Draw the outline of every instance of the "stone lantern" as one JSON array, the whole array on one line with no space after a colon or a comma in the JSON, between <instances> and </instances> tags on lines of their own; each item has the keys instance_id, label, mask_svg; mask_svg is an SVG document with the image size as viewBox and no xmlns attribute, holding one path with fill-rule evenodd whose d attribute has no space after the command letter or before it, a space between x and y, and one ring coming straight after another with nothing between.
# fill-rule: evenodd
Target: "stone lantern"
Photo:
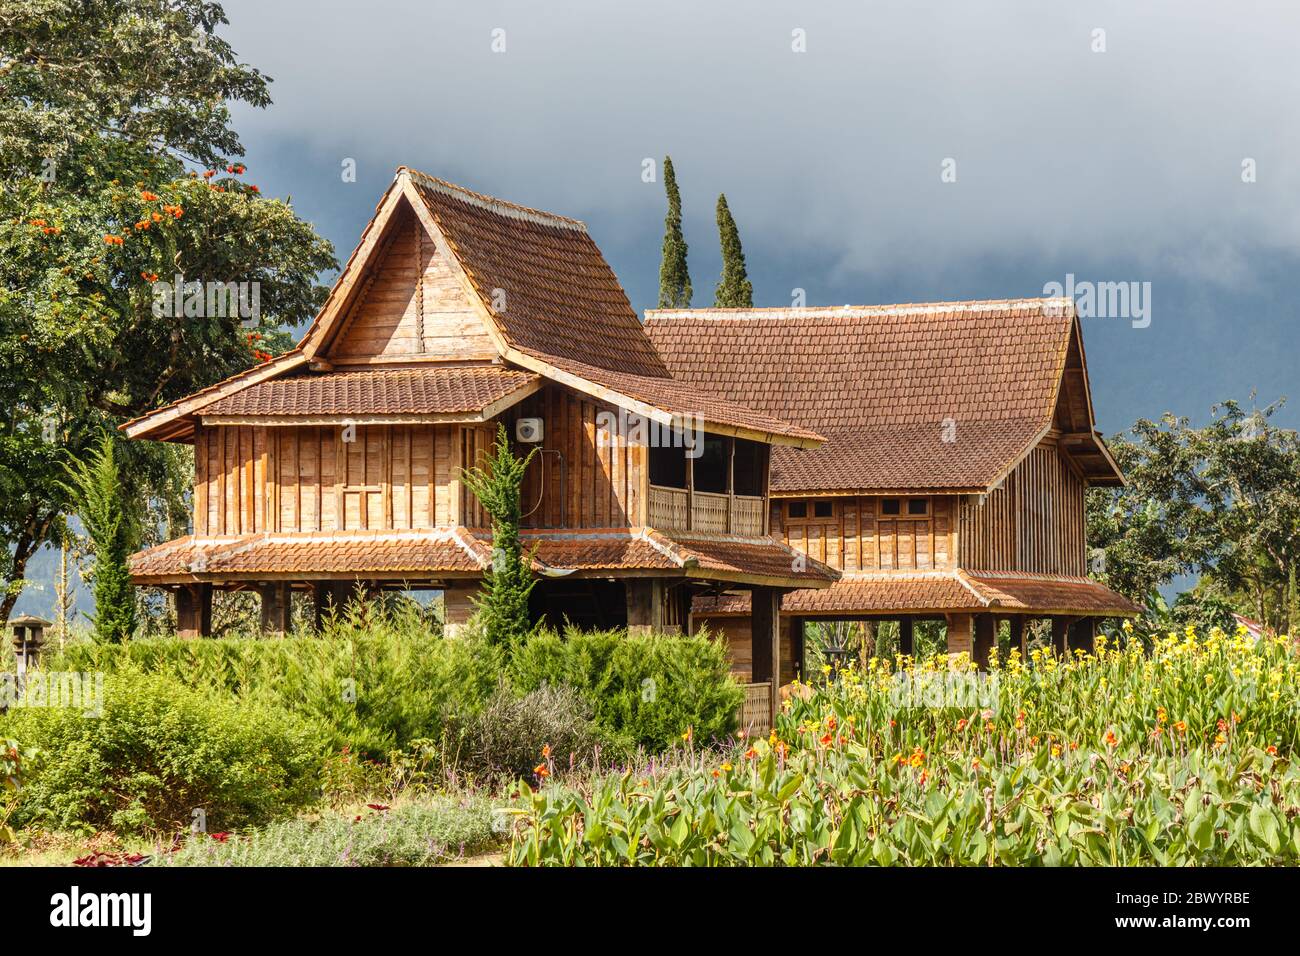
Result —
<instances>
[{"instance_id":1,"label":"stone lantern","mask_svg":"<svg viewBox=\"0 0 1300 956\"><path fill-rule=\"evenodd\" d=\"M21 680L30 666L38 664L40 651L45 641L44 635L45 629L52 626L52 622L30 615L20 615L9 620L8 627L13 631L13 643L15 651L17 676Z\"/></svg>"}]
</instances>

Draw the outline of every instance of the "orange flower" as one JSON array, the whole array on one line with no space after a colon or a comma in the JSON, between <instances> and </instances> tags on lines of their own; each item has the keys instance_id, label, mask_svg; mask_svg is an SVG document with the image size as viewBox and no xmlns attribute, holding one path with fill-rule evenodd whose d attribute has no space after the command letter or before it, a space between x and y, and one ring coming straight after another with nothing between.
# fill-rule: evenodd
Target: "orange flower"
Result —
<instances>
[{"instance_id":1,"label":"orange flower","mask_svg":"<svg viewBox=\"0 0 1300 956\"><path fill-rule=\"evenodd\" d=\"M540 779L545 779L550 775L550 771L545 763L541 763L534 768L534 774Z\"/></svg>"},{"instance_id":2,"label":"orange flower","mask_svg":"<svg viewBox=\"0 0 1300 956\"><path fill-rule=\"evenodd\" d=\"M119 246L123 244L123 240L121 237L114 235L105 235L103 238L104 243L110 245L117 245Z\"/></svg>"},{"instance_id":3,"label":"orange flower","mask_svg":"<svg viewBox=\"0 0 1300 956\"><path fill-rule=\"evenodd\" d=\"M154 273L150 272L141 272L141 277L146 281L151 283L158 281L158 275Z\"/></svg>"},{"instance_id":4,"label":"orange flower","mask_svg":"<svg viewBox=\"0 0 1300 956\"><path fill-rule=\"evenodd\" d=\"M155 194L146 190L141 192L140 197L144 202L152 202L157 200L158 196Z\"/></svg>"},{"instance_id":5,"label":"orange flower","mask_svg":"<svg viewBox=\"0 0 1300 956\"><path fill-rule=\"evenodd\" d=\"M1273 745L1269 745L1266 749L1266 753L1271 756L1276 756L1278 752L1277 746Z\"/></svg>"},{"instance_id":6,"label":"orange flower","mask_svg":"<svg viewBox=\"0 0 1300 956\"><path fill-rule=\"evenodd\" d=\"M918 778L918 784L924 785L928 778L928 771L923 770Z\"/></svg>"},{"instance_id":7,"label":"orange flower","mask_svg":"<svg viewBox=\"0 0 1300 956\"><path fill-rule=\"evenodd\" d=\"M30 225L37 227L43 227L47 225L46 221L42 219L34 219L30 221Z\"/></svg>"},{"instance_id":8,"label":"orange flower","mask_svg":"<svg viewBox=\"0 0 1300 956\"><path fill-rule=\"evenodd\" d=\"M551 749L547 743L542 749L542 758L549 758L551 754Z\"/></svg>"},{"instance_id":9,"label":"orange flower","mask_svg":"<svg viewBox=\"0 0 1300 956\"><path fill-rule=\"evenodd\" d=\"M825 733L820 739L821 746L828 747L833 743L834 737L829 733Z\"/></svg>"},{"instance_id":10,"label":"orange flower","mask_svg":"<svg viewBox=\"0 0 1300 956\"><path fill-rule=\"evenodd\" d=\"M744 755L746 759L751 760L755 759L758 754L757 750L752 746L747 749Z\"/></svg>"},{"instance_id":11,"label":"orange flower","mask_svg":"<svg viewBox=\"0 0 1300 956\"><path fill-rule=\"evenodd\" d=\"M1105 742L1112 750L1118 745L1118 739L1113 731L1108 730L1105 736Z\"/></svg>"},{"instance_id":12,"label":"orange flower","mask_svg":"<svg viewBox=\"0 0 1300 956\"><path fill-rule=\"evenodd\" d=\"M1186 733L1186 725L1185 721L1180 720L1173 724L1174 729L1180 733Z\"/></svg>"},{"instance_id":13,"label":"orange flower","mask_svg":"<svg viewBox=\"0 0 1300 956\"><path fill-rule=\"evenodd\" d=\"M134 228L139 231L149 229L151 225L151 220L142 220L134 223Z\"/></svg>"},{"instance_id":14,"label":"orange flower","mask_svg":"<svg viewBox=\"0 0 1300 956\"><path fill-rule=\"evenodd\" d=\"M203 173L203 177L206 179L211 179L215 174L215 170L208 170Z\"/></svg>"},{"instance_id":15,"label":"orange flower","mask_svg":"<svg viewBox=\"0 0 1300 956\"><path fill-rule=\"evenodd\" d=\"M980 767L980 762L979 758L974 758L971 765L973 769L978 770Z\"/></svg>"},{"instance_id":16,"label":"orange flower","mask_svg":"<svg viewBox=\"0 0 1300 956\"><path fill-rule=\"evenodd\" d=\"M968 722L964 717L957 722L956 730L959 732L963 731L966 727Z\"/></svg>"}]
</instances>

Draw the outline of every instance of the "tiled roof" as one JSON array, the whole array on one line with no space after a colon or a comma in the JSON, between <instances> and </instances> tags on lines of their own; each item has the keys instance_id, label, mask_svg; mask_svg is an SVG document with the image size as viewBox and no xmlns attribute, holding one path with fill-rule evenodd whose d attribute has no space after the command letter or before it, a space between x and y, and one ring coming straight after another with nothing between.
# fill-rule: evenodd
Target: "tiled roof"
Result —
<instances>
[{"instance_id":1,"label":"tiled roof","mask_svg":"<svg viewBox=\"0 0 1300 956\"><path fill-rule=\"evenodd\" d=\"M904 476L921 487L987 488L1050 423L1075 319L1072 303L1064 298L841 308L649 311L646 329L675 378L815 430L828 438L825 447L807 452L778 451L773 463L773 491L900 489Z\"/></svg>"},{"instance_id":2,"label":"tiled roof","mask_svg":"<svg viewBox=\"0 0 1300 956\"><path fill-rule=\"evenodd\" d=\"M835 614L979 612L1128 616L1142 612L1135 604L1099 583L1086 578L1023 574L971 575L964 572L885 572L870 574L847 574L827 588L794 590L783 597L782 613L831 616ZM747 593L697 597L692 608L697 615L750 613L750 602Z\"/></svg>"},{"instance_id":3,"label":"tiled roof","mask_svg":"<svg viewBox=\"0 0 1300 956\"><path fill-rule=\"evenodd\" d=\"M776 495L810 491L845 492L873 489L954 489L983 490L997 481L1003 469L1041 434L1045 423L1036 419L1012 419L993 421L967 421L957 427L954 441L946 441L942 424L879 426L829 434L827 445L811 451L780 447L773 448L771 487Z\"/></svg>"},{"instance_id":4,"label":"tiled roof","mask_svg":"<svg viewBox=\"0 0 1300 956\"><path fill-rule=\"evenodd\" d=\"M734 573L812 582L819 587L839 578L838 571L771 538L738 538L734 536L683 535L675 532L673 541L683 556L694 560L703 573L699 576L707 577L707 572Z\"/></svg>"},{"instance_id":5,"label":"tiled roof","mask_svg":"<svg viewBox=\"0 0 1300 956\"><path fill-rule=\"evenodd\" d=\"M443 414L476 412L540 380L534 373L494 366L419 366L400 370L367 370L297 375L265 381L221 398L199 409L201 415L264 416Z\"/></svg>"},{"instance_id":6,"label":"tiled roof","mask_svg":"<svg viewBox=\"0 0 1300 956\"><path fill-rule=\"evenodd\" d=\"M622 288L583 223L476 193L411 169L411 180L484 303L493 303L498 289L504 291L504 308L493 313L510 344L529 354L544 354L632 374L665 377L665 366L648 339Z\"/></svg>"},{"instance_id":7,"label":"tiled roof","mask_svg":"<svg viewBox=\"0 0 1300 956\"><path fill-rule=\"evenodd\" d=\"M468 574L480 572L491 556L464 529L448 529L429 532L345 532L260 534L222 539L181 538L141 552L130 558L131 576L136 583L215 576L254 576L260 574L332 574L364 576L371 573L391 576L403 573Z\"/></svg>"},{"instance_id":8,"label":"tiled roof","mask_svg":"<svg viewBox=\"0 0 1300 956\"><path fill-rule=\"evenodd\" d=\"M999 608L1013 609L1055 610L1064 613L1094 614L1105 613L1129 615L1142 613L1143 608L1101 584L1085 577L1036 575L1012 572L968 572L967 577L983 595Z\"/></svg>"},{"instance_id":9,"label":"tiled roof","mask_svg":"<svg viewBox=\"0 0 1300 956\"><path fill-rule=\"evenodd\" d=\"M681 570L689 576L704 578L716 575L723 580L742 578L808 582L813 587L823 586L839 577L836 570L816 560L805 557L784 544L768 537L748 538L726 535L685 534L648 529L604 529L591 531L555 532L526 532L523 537L526 548L535 548L539 570L639 569Z\"/></svg>"},{"instance_id":10,"label":"tiled roof","mask_svg":"<svg viewBox=\"0 0 1300 956\"><path fill-rule=\"evenodd\" d=\"M410 169L410 181L443 234L482 302L489 307L502 334L511 348L556 369L673 414L698 416L708 425L745 429L817 444L821 437L813 430L756 410L744 396L725 400L710 391L671 378L613 272L581 222L482 195Z\"/></svg>"},{"instance_id":11,"label":"tiled roof","mask_svg":"<svg viewBox=\"0 0 1300 956\"><path fill-rule=\"evenodd\" d=\"M677 416L700 418L705 424L723 425L771 435L782 435L818 444L824 437L815 431L772 416L742 404L718 397L693 386L668 378L656 378L617 372L569 360L560 361L551 356L537 356L545 361L551 361L565 371Z\"/></svg>"},{"instance_id":12,"label":"tiled roof","mask_svg":"<svg viewBox=\"0 0 1300 956\"><path fill-rule=\"evenodd\" d=\"M476 576L491 562L491 535L471 533L459 527L419 531L370 531L273 533L204 539L187 536L132 555L130 565L133 581L143 584L216 578L250 578L259 575L343 575L348 577L455 574ZM839 573L819 562L798 557L788 546L769 538L725 538L721 536L670 537L652 529L621 529L582 531L524 532L524 546L533 556L538 573L631 570L662 571L666 575L760 583L797 580L816 587L834 580Z\"/></svg>"}]
</instances>

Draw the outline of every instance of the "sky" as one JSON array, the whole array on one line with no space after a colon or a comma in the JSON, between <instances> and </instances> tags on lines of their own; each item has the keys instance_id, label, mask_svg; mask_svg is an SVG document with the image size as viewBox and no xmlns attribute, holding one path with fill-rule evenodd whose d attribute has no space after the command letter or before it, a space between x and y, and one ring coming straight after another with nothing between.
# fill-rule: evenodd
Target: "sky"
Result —
<instances>
[{"instance_id":1,"label":"sky","mask_svg":"<svg viewBox=\"0 0 1300 956\"><path fill-rule=\"evenodd\" d=\"M1294 121L1300 78L1295 62L1300 5L1290 2L983 0L800 3L757 0L358 2L354 0L226 0L227 37L241 59L271 76L272 107L234 110L251 182L291 201L346 258L398 165L407 165L480 191L584 220L639 311L655 306L665 201L657 164L671 154L682 191L695 306L710 306L721 266L713 210L722 191L739 225L756 305L789 306L800 289L810 306L1038 296L1052 283L1136 283L1146 314L1087 318L1084 335L1099 427L1108 434L1169 411L1203 423L1215 402L1232 397L1249 406L1291 397L1274 422L1300 427L1299 326L1289 287L1300 263L1300 125ZM355 162L356 182L343 181L347 162Z\"/></svg>"}]
</instances>

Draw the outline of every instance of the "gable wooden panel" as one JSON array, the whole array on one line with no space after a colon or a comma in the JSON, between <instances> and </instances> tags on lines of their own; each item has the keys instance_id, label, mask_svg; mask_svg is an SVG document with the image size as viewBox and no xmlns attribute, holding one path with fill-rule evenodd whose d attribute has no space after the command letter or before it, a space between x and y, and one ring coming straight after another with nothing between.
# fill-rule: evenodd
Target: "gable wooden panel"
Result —
<instances>
[{"instance_id":1,"label":"gable wooden panel","mask_svg":"<svg viewBox=\"0 0 1300 956\"><path fill-rule=\"evenodd\" d=\"M491 359L497 354L481 318L473 308L456 272L408 209L393 227L393 236L377 255L381 257L346 320L329 356L336 361L379 361L391 359L470 360Z\"/></svg>"}]
</instances>

